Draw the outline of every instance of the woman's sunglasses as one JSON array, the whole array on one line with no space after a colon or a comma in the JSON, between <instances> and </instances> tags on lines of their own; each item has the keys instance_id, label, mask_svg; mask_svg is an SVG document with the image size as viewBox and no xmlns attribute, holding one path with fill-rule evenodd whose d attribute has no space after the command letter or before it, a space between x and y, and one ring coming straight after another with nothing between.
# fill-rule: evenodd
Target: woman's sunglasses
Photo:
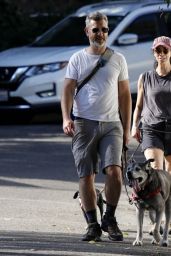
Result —
<instances>
[{"instance_id":1,"label":"woman's sunglasses","mask_svg":"<svg viewBox=\"0 0 171 256\"><path fill-rule=\"evenodd\" d=\"M98 32L108 33L109 29L110 28L102 27L101 29L97 28L93 28L92 31L94 33L100 33Z\"/></svg>"},{"instance_id":2,"label":"woman's sunglasses","mask_svg":"<svg viewBox=\"0 0 171 256\"><path fill-rule=\"evenodd\" d=\"M169 50L166 48L156 48L155 51L157 54L162 54L160 53L168 54Z\"/></svg>"}]
</instances>

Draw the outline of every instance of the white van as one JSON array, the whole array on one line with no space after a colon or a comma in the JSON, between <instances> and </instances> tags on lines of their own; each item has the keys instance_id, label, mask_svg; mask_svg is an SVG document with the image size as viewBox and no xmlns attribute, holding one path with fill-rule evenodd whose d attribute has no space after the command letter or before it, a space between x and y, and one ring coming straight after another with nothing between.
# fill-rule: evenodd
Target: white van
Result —
<instances>
[{"instance_id":1,"label":"white van","mask_svg":"<svg viewBox=\"0 0 171 256\"><path fill-rule=\"evenodd\" d=\"M104 2L85 6L76 11L73 15L68 16L42 35L34 42L30 45L7 50L0 53L0 111L28 111L56 109L60 106L61 90L63 83L66 70L66 66L71 55L76 51L88 45L88 40L84 32L85 18L88 13L98 10L108 15L110 32L109 30L108 46L124 54L128 63L129 71L131 92L133 100L135 100L137 89L137 81L139 74L153 67L153 58L150 50L154 38L162 35L171 36L171 7L161 1L146 0L140 1L124 1Z\"/></svg>"}]
</instances>

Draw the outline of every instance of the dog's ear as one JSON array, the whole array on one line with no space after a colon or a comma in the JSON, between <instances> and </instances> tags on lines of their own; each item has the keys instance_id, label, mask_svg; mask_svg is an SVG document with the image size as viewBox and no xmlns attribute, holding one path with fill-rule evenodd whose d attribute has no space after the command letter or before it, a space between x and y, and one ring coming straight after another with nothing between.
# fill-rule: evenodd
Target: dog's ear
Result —
<instances>
[{"instance_id":1,"label":"dog's ear","mask_svg":"<svg viewBox=\"0 0 171 256\"><path fill-rule=\"evenodd\" d=\"M149 170L150 171L152 167L151 166L151 162L154 162L154 159L149 159L147 160L146 160L144 164L145 164L145 169L149 174Z\"/></svg>"},{"instance_id":2,"label":"dog's ear","mask_svg":"<svg viewBox=\"0 0 171 256\"><path fill-rule=\"evenodd\" d=\"M149 159L145 161L148 162L150 163L155 161L154 160L153 158L152 158Z\"/></svg>"},{"instance_id":3,"label":"dog's ear","mask_svg":"<svg viewBox=\"0 0 171 256\"><path fill-rule=\"evenodd\" d=\"M73 199L76 199L78 197L79 191L76 191L74 195L73 194Z\"/></svg>"},{"instance_id":4,"label":"dog's ear","mask_svg":"<svg viewBox=\"0 0 171 256\"><path fill-rule=\"evenodd\" d=\"M133 167L136 163L136 161L132 158L128 161L127 166L127 170L126 171L127 173L133 170Z\"/></svg>"}]
</instances>

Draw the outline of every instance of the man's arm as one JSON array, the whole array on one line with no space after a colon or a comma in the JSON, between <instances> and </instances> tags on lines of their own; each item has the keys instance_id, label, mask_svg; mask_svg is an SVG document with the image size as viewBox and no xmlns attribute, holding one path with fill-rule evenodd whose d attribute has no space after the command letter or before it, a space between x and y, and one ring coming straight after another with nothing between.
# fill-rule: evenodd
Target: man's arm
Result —
<instances>
[{"instance_id":1,"label":"man's arm","mask_svg":"<svg viewBox=\"0 0 171 256\"><path fill-rule=\"evenodd\" d=\"M121 117L124 133L124 138L123 136L124 141L124 145L127 145L129 141L130 133L131 121L132 107L132 103L130 90L129 85L129 80L123 80L125 81L120 81L119 84L118 88L119 94L119 109Z\"/></svg>"},{"instance_id":2,"label":"man's arm","mask_svg":"<svg viewBox=\"0 0 171 256\"><path fill-rule=\"evenodd\" d=\"M74 130L74 123L72 119L71 118L71 111L73 103L73 99L75 91L76 86L77 84L76 80L66 78L64 82L64 85L61 98L61 105L63 120L63 130L65 134L69 136L73 136Z\"/></svg>"}]
</instances>

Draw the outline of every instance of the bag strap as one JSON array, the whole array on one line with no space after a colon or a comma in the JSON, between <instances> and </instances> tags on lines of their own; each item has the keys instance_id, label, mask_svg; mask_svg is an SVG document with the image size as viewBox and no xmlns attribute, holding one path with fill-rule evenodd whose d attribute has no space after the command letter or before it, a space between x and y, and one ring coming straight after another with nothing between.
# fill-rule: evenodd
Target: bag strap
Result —
<instances>
[{"instance_id":1,"label":"bag strap","mask_svg":"<svg viewBox=\"0 0 171 256\"><path fill-rule=\"evenodd\" d=\"M115 50L111 50L113 49L107 47L105 51L100 57L98 61L96 66L95 66L91 72L81 83L77 88L77 90L75 94L75 98L76 96L81 89L95 74L98 70L99 68L104 67L112 55L113 55L114 51Z\"/></svg>"}]
</instances>

